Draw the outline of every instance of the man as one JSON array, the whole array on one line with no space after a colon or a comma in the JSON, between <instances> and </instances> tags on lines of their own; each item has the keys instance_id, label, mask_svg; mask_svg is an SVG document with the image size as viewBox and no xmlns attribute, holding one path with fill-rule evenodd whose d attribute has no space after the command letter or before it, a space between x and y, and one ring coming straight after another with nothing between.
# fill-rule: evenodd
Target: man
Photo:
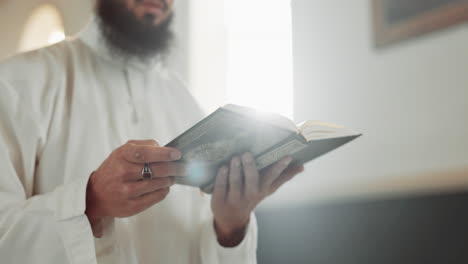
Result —
<instances>
[{"instance_id":1,"label":"man","mask_svg":"<svg viewBox=\"0 0 468 264\"><path fill-rule=\"evenodd\" d=\"M78 38L39 50L13 57L0 64L0 200L0 258L2 263L218 263L256 263L256 222L252 212L261 201L302 170L303 166L290 168L291 159L287 157L262 172L258 172L249 152L233 158L230 164L219 169L213 196L201 195L197 189L185 186L173 186L175 176L185 176L185 168L177 162L182 154L176 149L160 147L156 141L140 139L156 138L162 143L168 142L203 117L196 103L178 79L164 69L162 63L170 45L171 33L169 28L172 17L173 0L97 0L97 18ZM142 176L143 168L152 172L154 178L147 180Z\"/></svg>"}]
</instances>

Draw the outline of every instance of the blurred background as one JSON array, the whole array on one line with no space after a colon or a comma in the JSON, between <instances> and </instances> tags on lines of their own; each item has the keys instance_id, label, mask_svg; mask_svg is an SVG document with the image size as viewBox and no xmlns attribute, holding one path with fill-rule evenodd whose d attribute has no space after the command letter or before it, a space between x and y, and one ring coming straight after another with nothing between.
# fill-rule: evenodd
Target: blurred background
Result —
<instances>
[{"instance_id":1,"label":"blurred background","mask_svg":"<svg viewBox=\"0 0 468 264\"><path fill-rule=\"evenodd\" d=\"M468 7L468 1L462 0L244 0L176 0L176 21L174 27L177 37L169 67L181 74L207 113L226 103L231 102L280 113L299 122L310 119L331 121L364 133L363 137L306 165L306 172L289 183L258 210L260 228L259 263L458 263L468 261L468 111ZM86 26L92 16L94 0L0 0L0 58L54 43L75 35Z\"/></svg>"}]
</instances>

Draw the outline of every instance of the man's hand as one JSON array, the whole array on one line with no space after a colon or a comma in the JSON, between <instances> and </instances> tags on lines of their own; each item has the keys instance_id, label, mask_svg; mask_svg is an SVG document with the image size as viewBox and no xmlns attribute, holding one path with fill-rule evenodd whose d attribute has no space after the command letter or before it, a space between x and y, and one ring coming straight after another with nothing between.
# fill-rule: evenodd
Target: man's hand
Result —
<instances>
[{"instance_id":1,"label":"man's hand","mask_svg":"<svg viewBox=\"0 0 468 264\"><path fill-rule=\"evenodd\" d=\"M249 221L251 213L263 199L272 194L285 183L304 170L304 166L297 166L292 168L288 168L292 161L292 157L286 157L259 173L256 167L255 161L251 153L244 153L241 158L235 157L231 160L230 169L226 166L220 168L217 176L211 204L215 220L215 227L219 243L223 246L228 247L233 247L239 244L243 239L245 235L246 227Z\"/></svg>"},{"instance_id":2,"label":"man's hand","mask_svg":"<svg viewBox=\"0 0 468 264\"><path fill-rule=\"evenodd\" d=\"M173 176L184 176L185 172L183 165L173 162L180 159L181 153L176 149L172 148L160 147L156 141L152 140L144 141L131 141L115 150L92 175L88 183L86 200L86 214L92 226L94 235L98 237L102 235L102 230L101 223L105 218L112 217L126 217L134 215L163 200L169 192L169 188L174 184L174 180ZM154 179L150 180L142 180L141 172L145 163L149 163L152 171Z\"/></svg>"}]
</instances>

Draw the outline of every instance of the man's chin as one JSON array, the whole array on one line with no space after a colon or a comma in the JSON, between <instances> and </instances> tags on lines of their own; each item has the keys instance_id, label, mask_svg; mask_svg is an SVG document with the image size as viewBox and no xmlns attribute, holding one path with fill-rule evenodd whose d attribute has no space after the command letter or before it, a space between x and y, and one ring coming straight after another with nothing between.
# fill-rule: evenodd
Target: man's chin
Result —
<instances>
[{"instance_id":1,"label":"man's chin","mask_svg":"<svg viewBox=\"0 0 468 264\"><path fill-rule=\"evenodd\" d=\"M169 46L173 36L170 27L173 15L172 13L163 18L158 16L152 12L145 13L144 16L137 16L136 10L132 11L128 10L125 6L117 4L111 0L101 0L97 10L98 17L100 18L101 29L108 43L114 50L125 55L136 56L143 58L151 57L158 54L163 55L169 51ZM154 22L162 19L160 23Z\"/></svg>"},{"instance_id":2,"label":"man's chin","mask_svg":"<svg viewBox=\"0 0 468 264\"><path fill-rule=\"evenodd\" d=\"M141 19L143 23L144 23L151 26L158 26L158 16L152 13L145 13L142 17Z\"/></svg>"}]
</instances>

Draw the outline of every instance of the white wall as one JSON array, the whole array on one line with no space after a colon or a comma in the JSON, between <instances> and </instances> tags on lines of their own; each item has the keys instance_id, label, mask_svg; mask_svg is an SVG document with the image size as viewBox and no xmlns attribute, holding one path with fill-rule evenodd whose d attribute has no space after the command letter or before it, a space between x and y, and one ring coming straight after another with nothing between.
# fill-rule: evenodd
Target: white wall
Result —
<instances>
[{"instance_id":1,"label":"white wall","mask_svg":"<svg viewBox=\"0 0 468 264\"><path fill-rule=\"evenodd\" d=\"M375 50L373 46L370 7L370 0L345 1L341 0L293 0L293 19L295 23L295 55L296 63L295 118L299 121L310 119L321 119L345 125L363 133L362 138L309 164L306 168L307 172L291 182L271 202L308 201L320 198L334 198L398 192L441 191L448 188L468 187L468 172L451 173L468 167L468 27L463 25L381 50Z\"/></svg>"}]
</instances>

